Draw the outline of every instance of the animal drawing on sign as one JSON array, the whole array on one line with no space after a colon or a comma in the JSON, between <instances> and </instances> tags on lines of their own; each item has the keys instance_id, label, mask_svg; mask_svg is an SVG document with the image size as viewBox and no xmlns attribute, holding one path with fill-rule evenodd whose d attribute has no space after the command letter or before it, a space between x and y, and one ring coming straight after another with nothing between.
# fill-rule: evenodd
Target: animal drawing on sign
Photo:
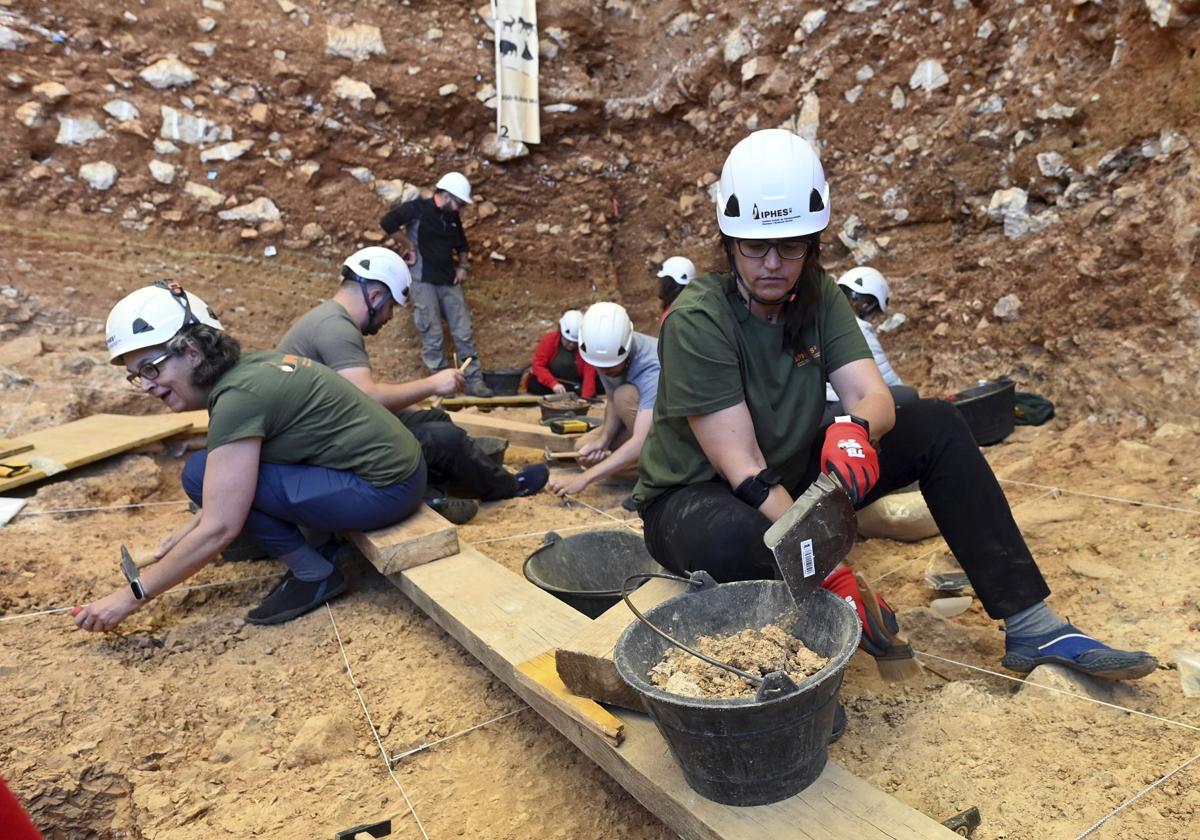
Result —
<instances>
[{"instance_id":1,"label":"animal drawing on sign","mask_svg":"<svg viewBox=\"0 0 1200 840\"><path fill-rule=\"evenodd\" d=\"M511 31L514 23L514 19L510 17L509 19L500 21L501 22L502 30L506 30Z\"/></svg>"},{"instance_id":2,"label":"animal drawing on sign","mask_svg":"<svg viewBox=\"0 0 1200 840\"><path fill-rule=\"evenodd\" d=\"M533 60L534 57L529 48L528 43L525 43L521 58L527 61Z\"/></svg>"},{"instance_id":3,"label":"animal drawing on sign","mask_svg":"<svg viewBox=\"0 0 1200 840\"><path fill-rule=\"evenodd\" d=\"M522 32L527 33L532 33L535 28L535 24L531 22L527 21L522 17L518 17L519 22L521 26Z\"/></svg>"},{"instance_id":4,"label":"animal drawing on sign","mask_svg":"<svg viewBox=\"0 0 1200 840\"><path fill-rule=\"evenodd\" d=\"M505 55L516 54L517 50L517 45L510 41L503 39L499 40L499 49L502 56Z\"/></svg>"}]
</instances>

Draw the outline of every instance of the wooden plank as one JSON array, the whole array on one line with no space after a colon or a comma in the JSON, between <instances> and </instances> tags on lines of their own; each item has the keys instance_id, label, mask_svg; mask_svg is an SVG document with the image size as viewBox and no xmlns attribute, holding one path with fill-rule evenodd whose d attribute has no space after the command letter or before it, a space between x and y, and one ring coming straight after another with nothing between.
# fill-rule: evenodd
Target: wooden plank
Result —
<instances>
[{"instance_id":1,"label":"wooden plank","mask_svg":"<svg viewBox=\"0 0 1200 840\"><path fill-rule=\"evenodd\" d=\"M0 458L4 458L16 454L27 451L33 448L33 444L29 443L25 440L0 438Z\"/></svg>"},{"instance_id":2,"label":"wooden plank","mask_svg":"<svg viewBox=\"0 0 1200 840\"><path fill-rule=\"evenodd\" d=\"M34 468L19 476L0 481L0 492L42 480L48 477L186 431L192 424L191 420L174 414L137 416L98 414L56 427L24 435L24 441L33 445L29 451L8 458L5 462L14 465L29 464Z\"/></svg>"},{"instance_id":3,"label":"wooden plank","mask_svg":"<svg viewBox=\"0 0 1200 840\"><path fill-rule=\"evenodd\" d=\"M578 435L560 435L553 433L548 427L483 414L458 412L450 415L453 423L473 435L487 435L507 438L512 445L522 446L559 452L573 450Z\"/></svg>"},{"instance_id":4,"label":"wooden plank","mask_svg":"<svg viewBox=\"0 0 1200 840\"><path fill-rule=\"evenodd\" d=\"M547 651L517 666L518 673L528 678L530 687L534 690L544 694L550 701L556 703L575 720L605 739L614 746L619 746L623 738L623 723L597 703L589 699L572 694L558 676L553 651Z\"/></svg>"},{"instance_id":5,"label":"wooden plank","mask_svg":"<svg viewBox=\"0 0 1200 840\"><path fill-rule=\"evenodd\" d=\"M640 698L621 678L613 660L613 652L617 639L635 618L623 601L620 601L576 635L559 646L555 653L557 671L567 690L573 694L640 712L643 708ZM643 612L686 591L686 583L653 577L630 596L634 605Z\"/></svg>"},{"instance_id":6,"label":"wooden plank","mask_svg":"<svg viewBox=\"0 0 1200 840\"><path fill-rule=\"evenodd\" d=\"M467 407L507 407L534 406L539 404L543 397L530 394L487 397L473 397L469 396L447 397L442 400L441 407L447 410L455 410Z\"/></svg>"},{"instance_id":7,"label":"wooden plank","mask_svg":"<svg viewBox=\"0 0 1200 840\"><path fill-rule=\"evenodd\" d=\"M192 424L186 433L190 435L207 434L209 426L209 415L207 409L202 409L184 412L175 415L181 419L186 419Z\"/></svg>"},{"instance_id":8,"label":"wooden plank","mask_svg":"<svg viewBox=\"0 0 1200 840\"><path fill-rule=\"evenodd\" d=\"M798 795L773 805L741 808L720 805L701 797L689 788L652 721L644 715L622 711L615 716L624 723L625 741L617 748L570 715L562 706L535 689L514 666L577 635L587 624L589 619L466 545L461 553L391 576L390 580L478 659L661 820L686 839L729 840L751 837L793 838L805 840L952 840L958 835L830 762L816 782Z\"/></svg>"},{"instance_id":9,"label":"wooden plank","mask_svg":"<svg viewBox=\"0 0 1200 840\"><path fill-rule=\"evenodd\" d=\"M457 527L423 503L413 515L391 526L368 532L351 532L346 534L381 574L389 575L458 553L459 547Z\"/></svg>"}]
</instances>

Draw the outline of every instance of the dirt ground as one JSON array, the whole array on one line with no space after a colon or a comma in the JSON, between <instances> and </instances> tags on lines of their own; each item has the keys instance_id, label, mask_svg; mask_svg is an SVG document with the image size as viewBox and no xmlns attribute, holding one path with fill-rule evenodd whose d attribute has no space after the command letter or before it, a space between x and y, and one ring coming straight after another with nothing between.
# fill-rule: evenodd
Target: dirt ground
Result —
<instances>
[{"instance_id":1,"label":"dirt ground","mask_svg":"<svg viewBox=\"0 0 1200 840\"><path fill-rule=\"evenodd\" d=\"M918 684L888 685L863 654L852 659L843 690L850 721L831 758L939 821L975 804L984 817L976 838L1073 838L1200 751L1200 706L1182 695L1171 652L1200 650L1200 364L1199 30L1193 1L1074 3L737 0L566 0L540 4L542 103L574 106L543 115L544 144L510 163L487 156L492 45L481 17L461 2L167 0L139 3L0 0L0 24L25 40L0 56L0 437L17 436L95 413L159 410L130 391L103 354L102 321L113 302L135 287L169 275L206 298L247 349L272 347L292 320L329 294L343 256L377 239L386 181L428 186L445 168L467 172L480 199L465 219L475 258L468 294L486 367L521 365L564 308L618 299L644 330L656 324L653 273L662 257L686 252L703 268L721 264L707 192L727 150L751 128L791 124L818 140L835 199L821 259L835 273L867 260L887 274L905 324L883 337L897 372L932 396L1002 373L1057 403L1059 418L987 450L1053 591L1052 607L1113 644L1151 650L1164 666L1145 680L1102 693L1110 708L957 665L998 670L1003 635L977 604L951 620L935 616L922 571L944 544L861 541L850 559L892 602L928 669ZM51 838L327 837L340 828L393 816L396 838L669 838L674 836L361 560L351 564L354 589L327 609L274 629L243 622L280 570L270 562L210 564L193 582L214 585L159 599L109 637L81 635L63 613L29 616L103 594L119 582L118 546L148 549L184 518L178 452L158 444L14 493L30 503L0 534L0 771ZM488 505L460 536L515 572L549 529L618 527L626 485L590 488L572 508L543 496ZM1200 820L1200 761L1119 812L1090 837L1148 840L1191 836ZM211 120L256 146L230 162L201 162L199 146L155 147L164 105ZM380 379L420 374L412 323L403 316L369 344ZM360 61L325 54L327 26L379 25L388 52ZM196 71L193 84L157 91L137 74L172 53ZM1037 232L1007 235L994 196L1020 187ZM276 222L222 221L217 212L269 197L282 213ZM60 118L93 118L106 133L80 146L59 143ZM341 74L370 83L376 103L359 110L330 93ZM936 57L952 81L927 93L909 85L915 66ZM104 159L119 171L110 190L90 189L79 168ZM391 778L381 754L400 753L514 713L397 762ZM218 188L224 203L207 208L185 191L187 181ZM119 121L102 110L119 98L141 114ZM171 185L150 177L150 160L176 167ZM510 466L537 460L537 451L510 449ZM64 514L58 509L148 505ZM828 12L811 30L806 14Z\"/></svg>"}]
</instances>

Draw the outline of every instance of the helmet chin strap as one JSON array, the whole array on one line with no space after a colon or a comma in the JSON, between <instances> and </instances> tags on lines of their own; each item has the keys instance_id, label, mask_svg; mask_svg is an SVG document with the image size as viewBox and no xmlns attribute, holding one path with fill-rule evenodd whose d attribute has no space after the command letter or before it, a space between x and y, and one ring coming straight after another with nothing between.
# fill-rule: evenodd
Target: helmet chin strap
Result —
<instances>
[{"instance_id":1,"label":"helmet chin strap","mask_svg":"<svg viewBox=\"0 0 1200 840\"><path fill-rule=\"evenodd\" d=\"M376 315L380 312L381 307L377 307L371 303L365 282L361 278L357 278L359 285L367 311L368 317L368 321L360 330L363 335L370 336L377 334L383 325L374 323Z\"/></svg>"}]
</instances>

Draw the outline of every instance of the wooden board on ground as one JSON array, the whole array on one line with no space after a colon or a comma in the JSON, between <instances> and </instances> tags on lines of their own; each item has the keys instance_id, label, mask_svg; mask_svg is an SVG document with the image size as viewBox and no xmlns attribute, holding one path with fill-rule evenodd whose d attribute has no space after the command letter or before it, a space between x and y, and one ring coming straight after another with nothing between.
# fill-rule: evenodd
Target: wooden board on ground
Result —
<instances>
[{"instance_id":1,"label":"wooden board on ground","mask_svg":"<svg viewBox=\"0 0 1200 840\"><path fill-rule=\"evenodd\" d=\"M459 553L459 544L456 526L423 503L414 514L400 522L382 529L366 532L353 532L346 534L381 574L389 575Z\"/></svg>"},{"instance_id":2,"label":"wooden board on ground","mask_svg":"<svg viewBox=\"0 0 1200 840\"><path fill-rule=\"evenodd\" d=\"M574 718L562 703L547 698L516 665L567 641L584 629L590 620L467 545L460 553L392 576L390 580L478 659L661 820L684 837L711 840L753 837L800 838L807 840L952 840L958 835L831 762L815 783L798 795L773 805L741 808L720 805L700 797L688 787L664 740L648 716L622 711L616 716L624 726L625 740L619 748Z\"/></svg>"},{"instance_id":3,"label":"wooden board on ground","mask_svg":"<svg viewBox=\"0 0 1200 840\"><path fill-rule=\"evenodd\" d=\"M209 415L207 409L200 409L186 412L180 412L175 416L181 419L186 419L192 424L185 434L206 435L209 427Z\"/></svg>"},{"instance_id":4,"label":"wooden board on ground","mask_svg":"<svg viewBox=\"0 0 1200 840\"><path fill-rule=\"evenodd\" d=\"M0 458L4 458L16 454L27 451L33 448L33 444L29 443L24 440L0 438Z\"/></svg>"},{"instance_id":5,"label":"wooden board on ground","mask_svg":"<svg viewBox=\"0 0 1200 840\"><path fill-rule=\"evenodd\" d=\"M48 477L185 431L193 425L191 420L176 414L138 416L98 414L56 427L24 435L23 441L33 445L30 450L7 458L6 463L13 465L30 465L32 469L18 476L0 481L0 492L42 480Z\"/></svg>"},{"instance_id":6,"label":"wooden board on ground","mask_svg":"<svg viewBox=\"0 0 1200 840\"><path fill-rule=\"evenodd\" d=\"M548 428L539 425L483 414L458 412L451 415L452 422L472 435L480 435L504 437L513 445L544 449L556 452L573 450L578 435L557 435Z\"/></svg>"},{"instance_id":7,"label":"wooden board on ground","mask_svg":"<svg viewBox=\"0 0 1200 840\"><path fill-rule=\"evenodd\" d=\"M579 633L559 646L555 653L557 671L567 690L576 695L638 711L642 710L643 706L638 696L620 677L613 660L613 649L622 632L636 619L623 600L614 605ZM685 583L659 578L652 578L630 596L635 606L643 612L684 592L687 587Z\"/></svg>"},{"instance_id":8,"label":"wooden board on ground","mask_svg":"<svg viewBox=\"0 0 1200 840\"><path fill-rule=\"evenodd\" d=\"M441 407L449 411L469 407L509 407L532 406L537 405L544 398L539 396L530 394L487 397L477 397L467 396L447 397L442 400Z\"/></svg>"},{"instance_id":9,"label":"wooden board on ground","mask_svg":"<svg viewBox=\"0 0 1200 840\"><path fill-rule=\"evenodd\" d=\"M597 703L571 693L559 678L553 653L546 651L518 666L518 671L529 679L534 690L542 690L551 701L560 705L578 722L592 729L614 746L619 746L623 738L623 725L621 721Z\"/></svg>"}]
</instances>

